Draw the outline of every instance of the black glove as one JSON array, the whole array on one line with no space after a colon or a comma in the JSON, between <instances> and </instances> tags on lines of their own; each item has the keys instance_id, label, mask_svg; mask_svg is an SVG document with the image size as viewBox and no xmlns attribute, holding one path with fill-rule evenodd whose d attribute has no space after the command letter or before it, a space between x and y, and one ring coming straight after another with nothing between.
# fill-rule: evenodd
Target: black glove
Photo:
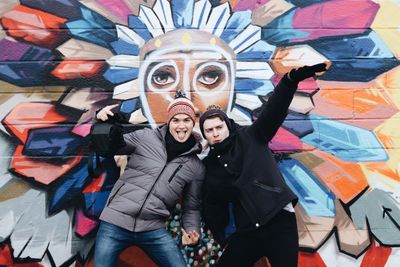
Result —
<instances>
[{"instance_id":1,"label":"black glove","mask_svg":"<svg viewBox=\"0 0 400 267\"><path fill-rule=\"evenodd\" d=\"M311 66L304 66L297 69L293 69L287 74L287 78L292 82L295 83L299 83L299 82L311 77L315 76L315 73L320 72L326 71L326 67L327 67L326 63L322 63Z\"/></svg>"}]
</instances>

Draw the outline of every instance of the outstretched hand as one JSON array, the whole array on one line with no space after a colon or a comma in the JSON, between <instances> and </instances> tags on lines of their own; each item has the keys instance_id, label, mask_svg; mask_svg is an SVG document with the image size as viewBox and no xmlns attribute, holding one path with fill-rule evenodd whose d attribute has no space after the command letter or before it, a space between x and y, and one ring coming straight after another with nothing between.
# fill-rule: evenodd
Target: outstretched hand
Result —
<instances>
[{"instance_id":1,"label":"outstretched hand","mask_svg":"<svg viewBox=\"0 0 400 267\"><path fill-rule=\"evenodd\" d=\"M111 110L118 106L120 104L113 104L115 105L110 105L105 107L98 112L96 116L97 119L103 121L107 121L109 118L109 116L114 116L114 114Z\"/></svg>"},{"instance_id":2,"label":"outstretched hand","mask_svg":"<svg viewBox=\"0 0 400 267\"><path fill-rule=\"evenodd\" d=\"M304 66L297 69L293 69L288 73L288 77L290 81L297 82L297 83L306 79L312 77L316 75L318 76L323 74L329 67L327 63L321 63L316 65L308 66Z\"/></svg>"},{"instance_id":3,"label":"outstretched hand","mask_svg":"<svg viewBox=\"0 0 400 267\"><path fill-rule=\"evenodd\" d=\"M193 230L187 233L185 230L185 229L182 228L182 244L185 245L193 245L197 244L200 236L195 230Z\"/></svg>"}]
</instances>

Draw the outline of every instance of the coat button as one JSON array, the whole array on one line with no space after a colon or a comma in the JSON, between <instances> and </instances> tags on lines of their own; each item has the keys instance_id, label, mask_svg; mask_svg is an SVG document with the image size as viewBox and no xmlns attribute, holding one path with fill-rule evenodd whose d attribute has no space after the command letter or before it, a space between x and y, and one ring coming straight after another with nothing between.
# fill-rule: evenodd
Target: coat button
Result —
<instances>
[{"instance_id":1,"label":"coat button","mask_svg":"<svg viewBox=\"0 0 400 267\"><path fill-rule=\"evenodd\" d=\"M220 158L222 156L218 155L217 154L217 158Z\"/></svg>"},{"instance_id":2,"label":"coat button","mask_svg":"<svg viewBox=\"0 0 400 267\"><path fill-rule=\"evenodd\" d=\"M224 166L225 167L227 167L229 165L225 163Z\"/></svg>"},{"instance_id":3,"label":"coat button","mask_svg":"<svg viewBox=\"0 0 400 267\"><path fill-rule=\"evenodd\" d=\"M259 223L257 223L254 225L258 228L260 226Z\"/></svg>"}]
</instances>

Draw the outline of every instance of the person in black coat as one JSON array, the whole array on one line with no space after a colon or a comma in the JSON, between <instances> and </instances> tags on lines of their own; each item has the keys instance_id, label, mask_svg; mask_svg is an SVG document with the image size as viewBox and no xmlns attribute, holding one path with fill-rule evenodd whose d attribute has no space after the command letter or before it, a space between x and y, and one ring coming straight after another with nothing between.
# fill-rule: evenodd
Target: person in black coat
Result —
<instances>
[{"instance_id":1,"label":"person in black coat","mask_svg":"<svg viewBox=\"0 0 400 267\"><path fill-rule=\"evenodd\" d=\"M227 117L226 113L216 106L211 106L201 117L199 122L201 131L208 143L210 150L207 156L203 161L206 167L206 177L203 186L203 218L217 241L225 248L216 266L251 266L263 256L267 256L273 267L296 267L298 262L298 237L296 220L293 206L297 201L297 197L286 184L278 168L275 160L267 144L275 135L285 118L299 82L307 78L322 74L327 68L327 64L322 63L311 66L306 66L292 70L283 77L268 100L263 106L259 117L252 125L241 127ZM232 213L236 232L228 237L225 230L230 222L230 215Z\"/></svg>"}]
</instances>

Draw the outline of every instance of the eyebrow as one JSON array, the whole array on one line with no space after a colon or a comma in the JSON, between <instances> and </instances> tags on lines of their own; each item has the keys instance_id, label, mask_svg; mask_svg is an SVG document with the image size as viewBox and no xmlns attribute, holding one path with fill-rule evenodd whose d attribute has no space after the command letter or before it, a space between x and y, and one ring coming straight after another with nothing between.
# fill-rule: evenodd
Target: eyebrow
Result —
<instances>
[{"instance_id":1,"label":"eyebrow","mask_svg":"<svg viewBox=\"0 0 400 267\"><path fill-rule=\"evenodd\" d=\"M206 130L212 129L220 126L223 126L223 122L221 122L221 123L216 125L212 127L204 128Z\"/></svg>"}]
</instances>

